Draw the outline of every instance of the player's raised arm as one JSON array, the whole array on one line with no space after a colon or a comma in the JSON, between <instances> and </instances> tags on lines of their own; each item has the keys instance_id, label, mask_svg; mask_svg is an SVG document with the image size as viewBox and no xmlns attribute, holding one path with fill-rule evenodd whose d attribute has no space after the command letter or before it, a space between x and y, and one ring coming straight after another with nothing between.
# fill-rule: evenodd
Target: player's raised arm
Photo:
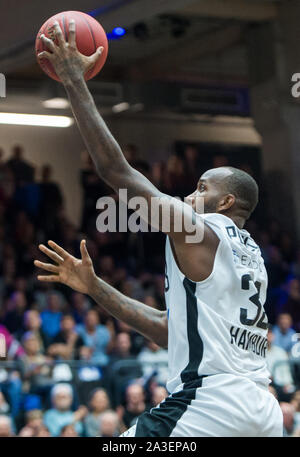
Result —
<instances>
[{"instance_id":1,"label":"player's raised arm","mask_svg":"<svg viewBox=\"0 0 300 457\"><path fill-rule=\"evenodd\" d=\"M82 240L80 246L82 259L75 258L62 248L52 241L48 242L50 249L43 244L39 246L40 250L51 259L55 263L46 263L35 260L34 265L51 274L45 275L39 275L38 280L47 282L59 282L68 286L77 291L88 295L100 306L116 318L123 321L147 338L152 340L161 347L167 347L168 341L168 329L166 312L160 311L128 297L124 295L95 275L92 261L88 253L85 240Z\"/></svg>"},{"instance_id":2,"label":"player's raised arm","mask_svg":"<svg viewBox=\"0 0 300 457\"><path fill-rule=\"evenodd\" d=\"M75 22L70 20L70 25L68 42L66 42L58 23L54 24L54 31L58 41L58 46L51 40L42 35L41 39L49 50L39 53L38 58L46 58L50 60L55 70L65 87L79 128L87 148L95 164L99 176L116 191L123 189L127 189L127 198L138 197L144 197L148 204L147 209L141 207L139 215L155 228L179 239L186 233L196 233L192 209L185 204L162 193L143 175L132 167L125 158L119 145L109 130L98 111L84 79L84 75L95 63L104 49L100 47L93 55L88 57L83 55L77 50L75 38ZM164 225L162 219L156 211L170 214L168 222ZM150 209L154 198L156 198L155 207L151 213Z\"/></svg>"}]
</instances>

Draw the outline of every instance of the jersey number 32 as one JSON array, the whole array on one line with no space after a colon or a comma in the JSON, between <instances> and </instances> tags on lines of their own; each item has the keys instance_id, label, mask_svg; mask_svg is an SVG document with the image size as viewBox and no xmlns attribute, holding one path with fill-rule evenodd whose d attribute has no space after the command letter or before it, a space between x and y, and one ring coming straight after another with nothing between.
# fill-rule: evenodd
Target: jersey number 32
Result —
<instances>
[{"instance_id":1,"label":"jersey number 32","mask_svg":"<svg viewBox=\"0 0 300 457\"><path fill-rule=\"evenodd\" d=\"M241 277L241 286L243 290L250 290L250 284L253 283L256 289L256 293L248 298L257 308L257 313L253 319L248 318L248 310L244 308L240 308L240 319L241 323L248 326L252 326L256 325L259 328L263 329L267 329L268 325L268 321L262 305L260 301L259 296L261 285L259 281L254 282L249 274L246 274Z\"/></svg>"}]
</instances>

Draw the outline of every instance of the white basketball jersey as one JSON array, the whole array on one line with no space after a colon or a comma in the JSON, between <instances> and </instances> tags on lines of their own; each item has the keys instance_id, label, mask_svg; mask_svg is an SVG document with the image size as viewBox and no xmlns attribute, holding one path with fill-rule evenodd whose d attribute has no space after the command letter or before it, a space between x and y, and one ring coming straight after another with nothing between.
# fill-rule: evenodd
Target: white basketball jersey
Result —
<instances>
[{"instance_id":1,"label":"white basketball jersey","mask_svg":"<svg viewBox=\"0 0 300 457\"><path fill-rule=\"evenodd\" d=\"M166 275L165 293L168 317L168 334L169 376L167 387L170 393L180 390L190 382L196 381L202 376L228 373L237 376L243 376L265 386L269 385L269 374L266 363L267 337L267 318L263 307L266 297L267 275L260 249L246 230L239 229L230 218L220 214L213 213L196 216L203 218L205 222L216 234L220 241L216 253L212 272L208 278L199 282L191 281L180 271L174 258L168 236L166 244Z\"/></svg>"}]
</instances>

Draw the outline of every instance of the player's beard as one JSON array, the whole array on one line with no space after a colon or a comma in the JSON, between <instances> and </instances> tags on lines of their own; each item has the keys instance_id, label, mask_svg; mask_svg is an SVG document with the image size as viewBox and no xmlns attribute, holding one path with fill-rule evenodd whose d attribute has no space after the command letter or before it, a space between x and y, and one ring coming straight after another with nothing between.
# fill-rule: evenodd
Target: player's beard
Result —
<instances>
[{"instance_id":1,"label":"player's beard","mask_svg":"<svg viewBox=\"0 0 300 457\"><path fill-rule=\"evenodd\" d=\"M209 199L204 199L204 214L209 213L216 213L217 208L218 200L217 198L211 198L208 200Z\"/></svg>"}]
</instances>

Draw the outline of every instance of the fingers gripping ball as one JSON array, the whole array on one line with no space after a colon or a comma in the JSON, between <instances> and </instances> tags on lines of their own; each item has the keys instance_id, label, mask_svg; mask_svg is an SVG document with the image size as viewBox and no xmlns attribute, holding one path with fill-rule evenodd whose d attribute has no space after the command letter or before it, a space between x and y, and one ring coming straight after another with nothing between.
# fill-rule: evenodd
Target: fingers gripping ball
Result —
<instances>
[{"instance_id":1,"label":"fingers gripping ball","mask_svg":"<svg viewBox=\"0 0 300 457\"><path fill-rule=\"evenodd\" d=\"M79 52L87 56L93 55L100 46L104 48L96 63L85 75L85 80L88 80L92 78L101 70L105 63L108 52L108 43L105 31L98 21L84 13L76 11L68 11L54 15L43 24L38 33L35 44L35 49L36 55L43 51L47 50L41 38L42 34L51 39L54 40L55 44L58 44L57 40L52 33L52 26L56 20L59 24L66 41L68 41L69 27L69 23L72 18L75 22L76 28L76 44ZM39 64L45 73L52 78L58 81L60 81L50 61L45 58L41 59L37 59Z\"/></svg>"}]
</instances>

